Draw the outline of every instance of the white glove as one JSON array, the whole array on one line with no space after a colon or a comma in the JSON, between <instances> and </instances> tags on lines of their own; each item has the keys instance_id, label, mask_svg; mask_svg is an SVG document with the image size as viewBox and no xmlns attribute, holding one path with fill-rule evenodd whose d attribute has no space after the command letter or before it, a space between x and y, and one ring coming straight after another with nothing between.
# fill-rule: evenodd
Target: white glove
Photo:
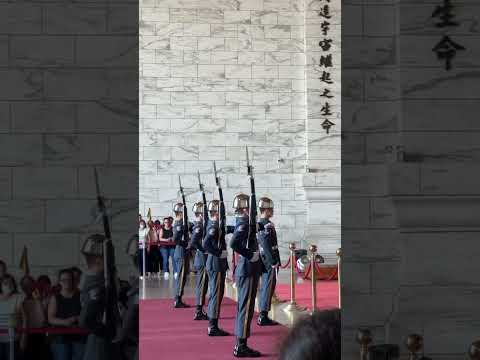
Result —
<instances>
[{"instance_id":1,"label":"white glove","mask_svg":"<svg viewBox=\"0 0 480 360\"><path fill-rule=\"evenodd\" d=\"M226 259L228 256L228 252L227 250L223 250L220 256L221 259Z\"/></svg>"},{"instance_id":2,"label":"white glove","mask_svg":"<svg viewBox=\"0 0 480 360\"><path fill-rule=\"evenodd\" d=\"M255 251L257 252L254 252L252 258L248 261L253 262L257 262L259 259L259 251Z\"/></svg>"}]
</instances>

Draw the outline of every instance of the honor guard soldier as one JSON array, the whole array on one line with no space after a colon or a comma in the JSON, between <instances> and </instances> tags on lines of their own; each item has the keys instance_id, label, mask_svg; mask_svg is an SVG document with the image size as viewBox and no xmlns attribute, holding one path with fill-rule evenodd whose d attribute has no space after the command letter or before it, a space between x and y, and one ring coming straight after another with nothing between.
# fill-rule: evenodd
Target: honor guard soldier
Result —
<instances>
[{"instance_id":1,"label":"honor guard soldier","mask_svg":"<svg viewBox=\"0 0 480 360\"><path fill-rule=\"evenodd\" d=\"M209 320L208 333L209 336L228 336L229 334L218 327L218 321L220 314L221 305L224 294L226 272L228 268L227 257L228 255L225 243L220 243L219 210L220 203L219 200L212 200L207 207L210 214L210 220L204 241L204 247L208 254L206 266L208 272L209 284L209 291L208 316Z\"/></svg>"},{"instance_id":2,"label":"honor guard soldier","mask_svg":"<svg viewBox=\"0 0 480 360\"><path fill-rule=\"evenodd\" d=\"M259 257L259 251L257 246L249 248L247 245L249 236L249 196L244 194L240 194L235 197L233 206L237 217L236 226L231 242L231 248L236 252L240 254L239 262L236 268L236 280L238 297L237 310L237 314L235 324L235 334L237 338L237 342L234 349L234 356L239 357L261 357L260 352L252 349L247 346L247 340L250 335L250 331L251 321L253 317L256 296L259 278L261 271L261 263Z\"/></svg>"},{"instance_id":3,"label":"honor guard soldier","mask_svg":"<svg viewBox=\"0 0 480 360\"><path fill-rule=\"evenodd\" d=\"M275 290L279 265L280 265L280 258L276 233L274 225L269 219L273 216L274 210L273 201L266 197L261 197L258 204L260 212L260 218L257 236L259 243L260 251L260 255L263 265L263 273L261 278L260 301L260 315L257 322L259 326L278 325L276 321L272 320L267 316L271 308L271 301Z\"/></svg>"},{"instance_id":4,"label":"honor guard soldier","mask_svg":"<svg viewBox=\"0 0 480 360\"><path fill-rule=\"evenodd\" d=\"M194 204L192 211L196 216L193 226L191 241L192 243L192 247L196 249L196 254L194 260L194 267L196 271L196 283L195 292L196 310L194 320L208 320L207 315L203 312L203 307L205 303L206 294L208 289L208 281L207 272L205 268L207 256L206 252L202 245L204 236L203 221L203 202L198 202Z\"/></svg>"},{"instance_id":5,"label":"honor guard soldier","mask_svg":"<svg viewBox=\"0 0 480 360\"><path fill-rule=\"evenodd\" d=\"M122 327L117 341L121 343L126 359L138 360L139 356L138 350L139 338L139 287L138 276L135 276L131 282L131 287L126 294L128 299L127 302L127 306L123 316ZM138 258L138 234L131 237L127 245L126 252L127 256L131 259L133 265L137 273L139 268Z\"/></svg>"},{"instance_id":6,"label":"honor guard soldier","mask_svg":"<svg viewBox=\"0 0 480 360\"><path fill-rule=\"evenodd\" d=\"M174 261L176 262L178 273L175 274L175 299L174 308L186 308L191 307L183 302L182 298L188 272L188 267L187 248L189 244L184 241L184 232L189 231L188 226L186 228L183 223L183 203L177 203L174 207L175 219L173 225L173 238L176 245L174 256Z\"/></svg>"},{"instance_id":7,"label":"honor guard soldier","mask_svg":"<svg viewBox=\"0 0 480 360\"><path fill-rule=\"evenodd\" d=\"M106 360L114 358L114 351L112 341L114 336L111 332L111 326L103 322L106 306L106 294L104 268L104 246L105 236L100 234L93 234L86 239L82 247L81 251L85 259L87 270L83 276L83 282L81 294L82 309L79 318L79 326L89 331L84 353L84 359L99 360Z\"/></svg>"}]
</instances>

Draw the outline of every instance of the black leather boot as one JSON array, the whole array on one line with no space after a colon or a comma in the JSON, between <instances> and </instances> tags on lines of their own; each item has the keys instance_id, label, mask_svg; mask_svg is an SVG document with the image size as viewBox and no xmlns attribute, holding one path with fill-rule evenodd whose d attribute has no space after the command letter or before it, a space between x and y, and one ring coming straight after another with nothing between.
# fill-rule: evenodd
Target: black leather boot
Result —
<instances>
[{"instance_id":1,"label":"black leather boot","mask_svg":"<svg viewBox=\"0 0 480 360\"><path fill-rule=\"evenodd\" d=\"M233 354L235 357L261 357L261 353L248 347L246 339L239 339L241 338L237 339L237 344L236 344L234 349Z\"/></svg>"},{"instance_id":2,"label":"black leather boot","mask_svg":"<svg viewBox=\"0 0 480 360\"><path fill-rule=\"evenodd\" d=\"M218 327L218 319L209 319L208 334L210 336L228 336L231 335L227 332L223 330Z\"/></svg>"},{"instance_id":3,"label":"black leather boot","mask_svg":"<svg viewBox=\"0 0 480 360\"><path fill-rule=\"evenodd\" d=\"M184 303L183 302L181 298L182 297L177 297L175 302L174 304L174 308L189 308L190 306Z\"/></svg>"},{"instance_id":4,"label":"black leather boot","mask_svg":"<svg viewBox=\"0 0 480 360\"><path fill-rule=\"evenodd\" d=\"M259 316L257 322L258 325L261 326L273 326L278 325L278 322L277 322L273 320L268 317L268 312L264 311L262 311Z\"/></svg>"},{"instance_id":5,"label":"black leather boot","mask_svg":"<svg viewBox=\"0 0 480 360\"><path fill-rule=\"evenodd\" d=\"M208 320L208 316L203 312L202 306L197 306L196 309L194 320Z\"/></svg>"}]
</instances>

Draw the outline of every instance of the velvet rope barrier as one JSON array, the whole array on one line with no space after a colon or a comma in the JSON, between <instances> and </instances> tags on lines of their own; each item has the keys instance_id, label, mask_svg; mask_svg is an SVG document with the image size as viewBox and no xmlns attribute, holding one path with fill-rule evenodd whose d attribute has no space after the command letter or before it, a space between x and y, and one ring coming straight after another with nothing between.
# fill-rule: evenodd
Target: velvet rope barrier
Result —
<instances>
[{"instance_id":1,"label":"velvet rope barrier","mask_svg":"<svg viewBox=\"0 0 480 360\"><path fill-rule=\"evenodd\" d=\"M36 334L57 335L87 335L90 333L86 330L81 328L64 328L58 327L60 328L15 328L15 332L19 333L30 334ZM0 329L0 334L8 334L8 329Z\"/></svg>"},{"instance_id":2,"label":"velvet rope barrier","mask_svg":"<svg viewBox=\"0 0 480 360\"><path fill-rule=\"evenodd\" d=\"M311 264L309 264L309 265L305 272L303 279L306 280L310 275L312 268Z\"/></svg>"},{"instance_id":3,"label":"velvet rope barrier","mask_svg":"<svg viewBox=\"0 0 480 360\"><path fill-rule=\"evenodd\" d=\"M289 257L287 262L285 263L287 264L281 265L280 263L280 268L285 269L288 267L291 261L291 257ZM297 259L295 257L295 263Z\"/></svg>"},{"instance_id":4,"label":"velvet rope barrier","mask_svg":"<svg viewBox=\"0 0 480 360\"><path fill-rule=\"evenodd\" d=\"M304 274L302 274L298 267L298 266L296 262L295 264L295 269L298 275L299 276L305 280L308 278L311 272L311 265L310 262Z\"/></svg>"},{"instance_id":5,"label":"velvet rope barrier","mask_svg":"<svg viewBox=\"0 0 480 360\"><path fill-rule=\"evenodd\" d=\"M338 273L338 266L335 267L335 269L332 274L328 276L326 275L325 274L325 270L322 269L318 263L315 263L316 270L319 275L322 274L323 274L327 277L322 278L318 278L318 280L329 281L333 280L337 277Z\"/></svg>"}]
</instances>

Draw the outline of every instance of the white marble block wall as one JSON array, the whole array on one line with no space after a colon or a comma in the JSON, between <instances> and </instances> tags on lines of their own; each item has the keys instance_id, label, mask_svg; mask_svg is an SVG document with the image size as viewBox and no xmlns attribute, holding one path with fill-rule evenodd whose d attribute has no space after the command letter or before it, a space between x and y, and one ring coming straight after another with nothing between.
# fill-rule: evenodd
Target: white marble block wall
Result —
<instances>
[{"instance_id":1,"label":"white marble block wall","mask_svg":"<svg viewBox=\"0 0 480 360\"><path fill-rule=\"evenodd\" d=\"M269 196L274 200L276 211L274 221L279 229L280 244L284 260L288 252L288 242L305 243L308 205L303 180L307 164L308 144L324 150L325 157L313 156L318 161L311 166L338 166L340 153L330 139L339 139L338 132L327 137L313 120L308 123L307 76L314 76L312 60L307 55L315 42L314 25L307 27L308 22L314 22L320 1L288 0L143 0L140 4L140 211L145 215L150 207L155 218L171 214L172 204L178 200L178 173L188 194L187 200L190 204L200 199L195 172L200 171L210 199L214 190L213 163L215 159L221 176L230 219L233 196L240 191L250 192L248 179L246 175L245 146L249 147L256 178L257 196ZM306 130L307 126L318 130L308 138ZM331 6L338 9L340 1L334 1ZM336 28L332 35L338 34L338 13ZM340 84L337 80L337 102Z\"/></svg>"},{"instance_id":2,"label":"white marble block wall","mask_svg":"<svg viewBox=\"0 0 480 360\"><path fill-rule=\"evenodd\" d=\"M59 268L74 266L86 268L80 252L85 237L92 231L104 232L102 227L90 227L97 202L92 167L97 166L103 194L111 201L112 232L119 275L126 279L134 270L131 260L125 254L126 241L136 230L137 194L138 182L136 156L138 123L137 118L137 88L124 86L119 80L134 79L138 70L136 65L138 40L136 23L128 20L127 13L134 19L137 3L128 0L119 5L100 1L88 4L55 1L33 4L0 2L0 60L2 85L0 93L0 258L7 263L9 272L17 276L23 275L19 268L23 246L28 248L30 270L32 277L48 273L55 282Z\"/></svg>"}]
</instances>

